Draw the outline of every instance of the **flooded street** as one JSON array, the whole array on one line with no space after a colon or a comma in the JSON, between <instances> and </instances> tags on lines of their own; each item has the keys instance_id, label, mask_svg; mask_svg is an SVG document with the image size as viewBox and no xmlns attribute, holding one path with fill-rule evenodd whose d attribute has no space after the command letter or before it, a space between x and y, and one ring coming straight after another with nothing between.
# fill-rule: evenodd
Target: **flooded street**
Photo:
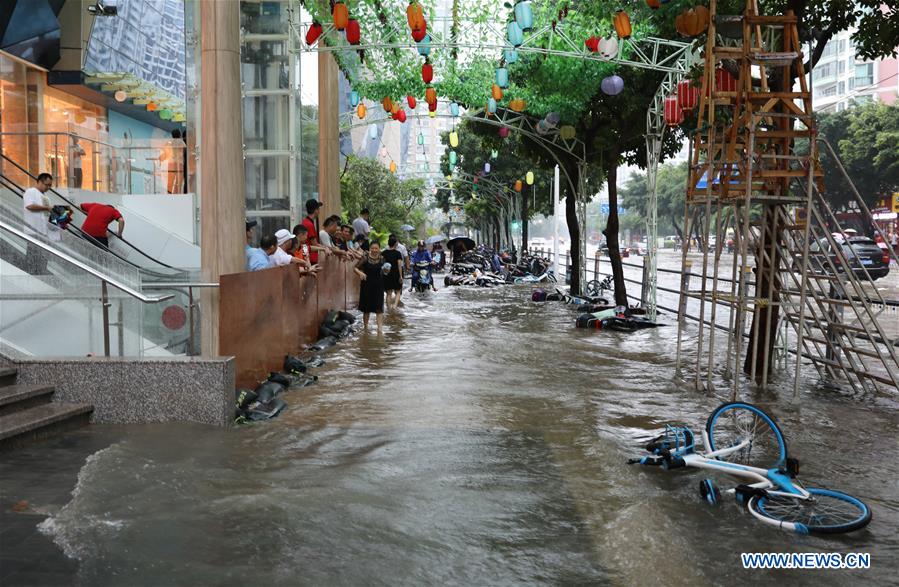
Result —
<instances>
[{"instance_id":1,"label":"flooded street","mask_svg":"<svg viewBox=\"0 0 899 587\"><path fill-rule=\"evenodd\" d=\"M698 433L712 409L729 398L729 388L712 398L673 381L676 325L631 334L573 329L575 310L560 304L532 304L527 286L489 290L443 289L424 298L406 298L406 309L386 319L384 335L359 334L327 353L317 385L285 394L289 408L276 420L224 430L194 425L99 426L36 444L17 455L0 453L0 491L5 504L27 499L43 534L70 558L71 583L85 585L383 585L468 584L715 585L788 583L794 585L896 584L899 511L899 402L894 398L857 397L819 389L811 380L796 405L789 390L743 397L768 409L784 429L790 453L801 460L805 485L841 489L868 502L874 519L864 531L832 538L793 535L762 524L728 498L713 509L698 498L699 472L632 467L625 464L664 423L684 421ZM864 571L748 571L741 568L740 552L866 552L872 554L872 568ZM26 550L3 532L4 552ZM51 475L57 467L70 467L72 475Z\"/></svg>"}]
</instances>

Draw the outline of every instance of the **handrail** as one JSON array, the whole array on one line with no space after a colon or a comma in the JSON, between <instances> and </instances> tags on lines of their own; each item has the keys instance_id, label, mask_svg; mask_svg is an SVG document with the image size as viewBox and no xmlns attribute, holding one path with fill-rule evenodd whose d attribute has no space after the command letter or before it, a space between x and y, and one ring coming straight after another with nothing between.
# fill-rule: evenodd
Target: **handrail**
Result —
<instances>
[{"instance_id":1,"label":"handrail","mask_svg":"<svg viewBox=\"0 0 899 587\"><path fill-rule=\"evenodd\" d=\"M167 147L177 147L186 149L186 143L183 147L176 145L142 146L134 146L118 145L78 134L73 132L63 131L36 131L28 132L2 131L0 136L51 136L64 135L81 140L109 147L114 149L131 150L142 150L159 149ZM164 141L175 140L173 139L163 139L161 138L156 140Z\"/></svg>"},{"instance_id":2,"label":"handrail","mask_svg":"<svg viewBox=\"0 0 899 587\"><path fill-rule=\"evenodd\" d=\"M79 268L104 282L109 284L130 296L144 303L158 303L173 298L173 294L162 296L148 296L117 280L62 252L39 239L32 236L0 219L0 228L16 236L33 244L68 263Z\"/></svg>"},{"instance_id":3,"label":"handrail","mask_svg":"<svg viewBox=\"0 0 899 587\"><path fill-rule=\"evenodd\" d=\"M144 257L153 262L166 268L179 272L184 273L183 270L169 265L152 257L123 237L121 237L114 233L110 233L114 238L118 239ZM0 158L10 163L33 180L36 181L37 177L16 162L0 152ZM71 206L75 210L82 214L85 214L79 206L57 191L53 188L49 188L49 191ZM141 269L154 273L151 269L138 266ZM6 178L12 185L17 185L13 180ZM133 265L134 263L123 259ZM0 177L5 177L1 173ZM166 274L156 274L162 276ZM21 190L21 186L17 186ZM116 254L110 250L109 252Z\"/></svg>"},{"instance_id":4,"label":"handrail","mask_svg":"<svg viewBox=\"0 0 899 587\"><path fill-rule=\"evenodd\" d=\"M220 286L220 283L210 282L149 282L142 285L143 289L169 289L189 287L202 288L216 288Z\"/></svg>"}]
</instances>

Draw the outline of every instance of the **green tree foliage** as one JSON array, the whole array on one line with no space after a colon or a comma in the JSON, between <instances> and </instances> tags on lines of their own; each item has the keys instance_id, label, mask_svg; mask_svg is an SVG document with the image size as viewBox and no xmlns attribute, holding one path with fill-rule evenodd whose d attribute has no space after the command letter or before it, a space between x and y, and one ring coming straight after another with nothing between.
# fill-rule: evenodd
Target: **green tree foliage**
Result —
<instances>
[{"instance_id":1,"label":"green tree foliage","mask_svg":"<svg viewBox=\"0 0 899 587\"><path fill-rule=\"evenodd\" d=\"M350 156L341 179L341 193L344 219L351 220L356 217L363 208L369 208L373 230L379 235L401 232L400 227L404 224L420 227L425 223L425 184L421 179L401 180L391 173L378 161L362 157Z\"/></svg>"},{"instance_id":2,"label":"green tree foliage","mask_svg":"<svg viewBox=\"0 0 899 587\"><path fill-rule=\"evenodd\" d=\"M657 187L659 230L666 233L670 230L682 237L685 200L685 188L687 180L687 162L677 164L666 164L659 167L657 177ZM648 215L649 189L646 173L635 173L629 178L620 191L621 205L627 209L629 215L635 215L639 218L644 218Z\"/></svg>"},{"instance_id":3,"label":"green tree foliage","mask_svg":"<svg viewBox=\"0 0 899 587\"><path fill-rule=\"evenodd\" d=\"M870 206L877 200L886 197L899 190L899 106L888 106L884 104L875 103L870 105L849 109L847 136L839 141L839 155L848 169L850 176L863 197Z\"/></svg>"}]
</instances>

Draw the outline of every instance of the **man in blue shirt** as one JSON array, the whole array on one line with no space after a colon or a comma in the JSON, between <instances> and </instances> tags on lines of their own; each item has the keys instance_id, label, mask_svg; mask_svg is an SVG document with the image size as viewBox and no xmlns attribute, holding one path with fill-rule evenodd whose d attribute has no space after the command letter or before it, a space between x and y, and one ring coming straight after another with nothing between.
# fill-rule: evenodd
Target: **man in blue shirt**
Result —
<instances>
[{"instance_id":1,"label":"man in blue shirt","mask_svg":"<svg viewBox=\"0 0 899 587\"><path fill-rule=\"evenodd\" d=\"M273 265L269 257L264 248L253 248L250 243L253 239L254 229L258 222L254 220L246 220L246 245L245 249L246 259L246 271L256 271L271 268ZM266 238L263 238L263 246L265 243ZM275 239L275 247L278 243Z\"/></svg>"},{"instance_id":2,"label":"man in blue shirt","mask_svg":"<svg viewBox=\"0 0 899 587\"><path fill-rule=\"evenodd\" d=\"M417 281L417 273L414 269L415 265L420 262L426 262L428 265L429 276L431 276L430 285L433 291L437 291L431 273L432 258L430 253L426 248L425 243L422 239L417 242L417 249L412 253L410 261L413 268L412 274L413 282L413 290L415 284Z\"/></svg>"}]
</instances>

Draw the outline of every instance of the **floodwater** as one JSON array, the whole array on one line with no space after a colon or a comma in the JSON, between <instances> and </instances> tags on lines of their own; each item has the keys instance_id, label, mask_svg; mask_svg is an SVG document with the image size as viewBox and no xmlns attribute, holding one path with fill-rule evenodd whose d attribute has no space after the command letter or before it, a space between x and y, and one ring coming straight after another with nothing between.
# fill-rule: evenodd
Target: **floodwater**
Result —
<instances>
[{"instance_id":1,"label":"floodwater","mask_svg":"<svg viewBox=\"0 0 899 587\"><path fill-rule=\"evenodd\" d=\"M899 459L899 402L886 398L851 396L809 384L795 404L790 390L750 393L744 398L766 406L782 425L791 454L800 458L805 485L840 489L864 499L874 511L873 522L862 532L829 538L793 535L762 524L728 500L713 509L698 498L699 472L627 466L624 462L667 422L685 421L699 431L710 411L730 394L723 385L720 398L697 392L673 381L675 325L629 334L573 329L574 310L557 303L532 304L526 286L490 290L448 289L408 300L402 313L387 317L384 335L360 334L327 353L319 384L285 394L290 407L276 420L226 430L192 425L98 426L29 448L31 456L75 463L68 501L41 506L33 495L17 495L48 515L40 531L71 559L71 583L85 585L442 585L475 584L706 585L769 584L775 580L801 585L895 584L899 551ZM872 568L859 571L748 571L741 568L740 552L870 552ZM4 485L36 472L8 466L17 457L0 454ZM51 476L35 481L39 485L67 482Z\"/></svg>"}]
</instances>

